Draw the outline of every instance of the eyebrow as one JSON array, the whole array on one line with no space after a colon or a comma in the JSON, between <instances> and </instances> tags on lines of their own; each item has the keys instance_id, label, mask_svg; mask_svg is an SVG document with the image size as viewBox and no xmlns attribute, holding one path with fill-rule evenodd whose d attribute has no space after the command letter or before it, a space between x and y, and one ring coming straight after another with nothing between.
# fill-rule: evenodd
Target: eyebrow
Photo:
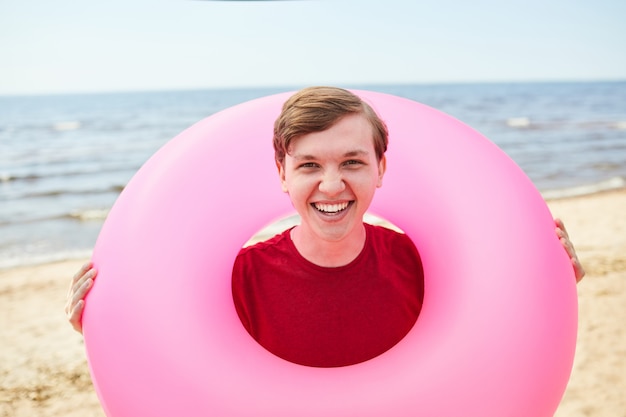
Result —
<instances>
[{"instance_id":1,"label":"eyebrow","mask_svg":"<svg viewBox=\"0 0 626 417\"><path fill-rule=\"evenodd\" d=\"M369 153L364 150L359 149L355 150L349 151L342 155L344 158L359 157L359 156L363 157L369 155ZM318 158L314 155L306 154L299 155L301 154L293 154L295 155L291 155L291 157L297 160L313 160Z\"/></svg>"}]
</instances>

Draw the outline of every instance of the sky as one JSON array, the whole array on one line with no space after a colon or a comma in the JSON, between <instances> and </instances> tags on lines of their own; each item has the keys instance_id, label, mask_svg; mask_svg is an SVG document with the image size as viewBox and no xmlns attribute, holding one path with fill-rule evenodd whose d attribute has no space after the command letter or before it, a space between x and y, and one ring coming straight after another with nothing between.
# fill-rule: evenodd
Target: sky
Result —
<instances>
[{"instance_id":1,"label":"sky","mask_svg":"<svg viewBox=\"0 0 626 417\"><path fill-rule=\"evenodd\" d=\"M375 84L608 80L626 80L626 0L355 0L245 1L159 0L0 0L0 95L259 87L297 87L322 84L344 86Z\"/></svg>"}]
</instances>

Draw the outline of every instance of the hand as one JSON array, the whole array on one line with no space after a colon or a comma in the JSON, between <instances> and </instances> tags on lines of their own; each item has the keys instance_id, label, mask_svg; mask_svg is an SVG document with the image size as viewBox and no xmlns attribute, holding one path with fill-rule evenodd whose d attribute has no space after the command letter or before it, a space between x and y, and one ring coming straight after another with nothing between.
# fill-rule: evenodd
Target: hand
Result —
<instances>
[{"instance_id":1,"label":"hand","mask_svg":"<svg viewBox=\"0 0 626 417\"><path fill-rule=\"evenodd\" d=\"M555 219L556 233L569 256L574 269L577 284L585 276L585 272L578 258L574 247L572 243L569 238L567 231L561 219Z\"/></svg>"},{"instance_id":2,"label":"hand","mask_svg":"<svg viewBox=\"0 0 626 417\"><path fill-rule=\"evenodd\" d=\"M82 334L82 316L85 304L85 297L93 285L93 281L97 273L90 262L81 267L79 271L74 275L69 288L65 308L65 312L69 322L75 330Z\"/></svg>"}]
</instances>

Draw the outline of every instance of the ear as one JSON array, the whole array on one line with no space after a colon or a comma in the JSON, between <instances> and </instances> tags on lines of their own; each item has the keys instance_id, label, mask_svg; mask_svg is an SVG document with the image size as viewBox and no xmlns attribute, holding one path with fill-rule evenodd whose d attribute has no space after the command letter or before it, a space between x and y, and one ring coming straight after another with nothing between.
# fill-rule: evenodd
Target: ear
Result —
<instances>
[{"instance_id":1,"label":"ear","mask_svg":"<svg viewBox=\"0 0 626 417\"><path fill-rule=\"evenodd\" d=\"M277 166L278 174L280 179L282 191L286 193L288 192L288 190L286 185L286 181L284 163L281 163L277 160L275 160L276 168Z\"/></svg>"},{"instance_id":2,"label":"ear","mask_svg":"<svg viewBox=\"0 0 626 417\"><path fill-rule=\"evenodd\" d=\"M382 182L386 169L386 157L384 154L378 164L378 172L379 170L377 187L378 188L382 187Z\"/></svg>"}]
</instances>

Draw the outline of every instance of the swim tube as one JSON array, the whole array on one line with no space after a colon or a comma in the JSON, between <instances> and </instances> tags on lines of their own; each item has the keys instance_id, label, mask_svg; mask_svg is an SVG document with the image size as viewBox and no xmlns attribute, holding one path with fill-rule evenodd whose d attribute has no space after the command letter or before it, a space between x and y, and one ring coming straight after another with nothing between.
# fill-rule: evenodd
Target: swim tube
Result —
<instances>
[{"instance_id":1,"label":"swim tube","mask_svg":"<svg viewBox=\"0 0 626 417\"><path fill-rule=\"evenodd\" d=\"M450 116L410 100L374 92L356 91L389 124L390 142L384 187L378 190L370 212L396 224L412 238L421 253L425 275L425 299L420 316L410 333L389 351L364 363L338 368L316 368L293 364L268 352L249 336L235 312L231 291L232 264L242 244L262 226L293 213L289 198L282 192L274 164L271 142L273 123L288 95L282 94L254 100L217 113L187 129L160 149L134 176L113 207L96 242L93 260L100 273L90 294L84 316L84 333L89 364L97 394L108 417L149 416L252 416L259 417L426 416L449 417L467 416L552 417L564 392L573 362L577 324L577 301L574 274L566 254L555 235L552 216L537 190L511 159L479 133Z\"/></svg>"}]
</instances>

